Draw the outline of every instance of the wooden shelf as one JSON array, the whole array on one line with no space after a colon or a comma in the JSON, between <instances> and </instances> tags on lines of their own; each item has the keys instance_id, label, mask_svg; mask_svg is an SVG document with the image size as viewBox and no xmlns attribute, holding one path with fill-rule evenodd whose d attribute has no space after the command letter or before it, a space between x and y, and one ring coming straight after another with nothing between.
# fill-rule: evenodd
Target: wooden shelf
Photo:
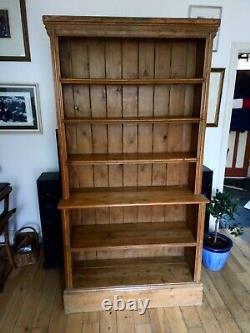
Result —
<instances>
[{"instance_id":1,"label":"wooden shelf","mask_svg":"<svg viewBox=\"0 0 250 333\"><path fill-rule=\"evenodd\" d=\"M155 222L153 223L126 223L108 224L86 225L78 225L72 227L71 238L71 250L73 251L101 250L124 249L143 249L148 248L181 247L185 246L190 247L196 246L196 242L192 233L188 228L185 222Z\"/></svg>"},{"instance_id":2,"label":"wooden shelf","mask_svg":"<svg viewBox=\"0 0 250 333\"><path fill-rule=\"evenodd\" d=\"M73 283L74 288L101 288L124 287L148 285L161 285L167 283L193 282L193 276L187 263L184 257L156 257L152 258L146 258L116 259L85 261L74 262Z\"/></svg>"},{"instance_id":3,"label":"wooden shelf","mask_svg":"<svg viewBox=\"0 0 250 333\"><path fill-rule=\"evenodd\" d=\"M92 208L111 207L134 206L168 205L177 204L194 204L207 203L209 200L202 195L195 195L189 188L176 186L160 187L161 186L155 187L138 187L134 188L129 187L119 188L91 188L88 190L79 189L72 192L69 199L60 200L58 207L60 209Z\"/></svg>"},{"instance_id":4,"label":"wooden shelf","mask_svg":"<svg viewBox=\"0 0 250 333\"><path fill-rule=\"evenodd\" d=\"M180 117L132 117L120 118L116 117L104 118L81 118L83 117L67 118L63 119L64 124L77 124L81 123L98 124L109 124L142 123L198 123L203 120L202 119L198 117L178 116Z\"/></svg>"},{"instance_id":5,"label":"wooden shelf","mask_svg":"<svg viewBox=\"0 0 250 333\"><path fill-rule=\"evenodd\" d=\"M144 78L136 79L111 79L91 78L87 79L81 78L83 79L75 78L63 78L60 80L62 84L75 84L80 85L78 84L95 85L165 85L188 84L200 84L204 82L204 78L183 78L175 79L177 78L159 79L161 78L155 79Z\"/></svg>"},{"instance_id":6,"label":"wooden shelf","mask_svg":"<svg viewBox=\"0 0 250 333\"><path fill-rule=\"evenodd\" d=\"M190 163L198 161L194 154L186 152L170 152L168 153L134 153L100 154L72 154L68 156L68 164L73 165L87 165L92 164L90 165L107 164L134 164L161 163L165 163L188 162Z\"/></svg>"}]
</instances>

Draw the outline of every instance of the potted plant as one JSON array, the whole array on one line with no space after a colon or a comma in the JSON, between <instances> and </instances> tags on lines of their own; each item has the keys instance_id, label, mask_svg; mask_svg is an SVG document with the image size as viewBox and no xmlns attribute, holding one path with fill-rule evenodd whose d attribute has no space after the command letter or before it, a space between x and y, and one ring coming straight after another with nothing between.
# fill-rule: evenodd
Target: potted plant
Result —
<instances>
[{"instance_id":1,"label":"potted plant","mask_svg":"<svg viewBox=\"0 0 250 333\"><path fill-rule=\"evenodd\" d=\"M216 218L215 223L215 228L214 232L210 232L206 234L204 239L203 254L203 263L205 267L209 270L214 271L218 271L222 269L227 261L230 254L230 251L233 245L232 240L228 237L218 232L218 228L220 223L224 223L225 227L229 229L230 233L236 237L243 234L243 228L238 224L234 222L234 218L236 211L237 203L232 200L229 193L223 193L217 190L210 203L208 207L208 210L211 215Z\"/></svg>"}]
</instances>

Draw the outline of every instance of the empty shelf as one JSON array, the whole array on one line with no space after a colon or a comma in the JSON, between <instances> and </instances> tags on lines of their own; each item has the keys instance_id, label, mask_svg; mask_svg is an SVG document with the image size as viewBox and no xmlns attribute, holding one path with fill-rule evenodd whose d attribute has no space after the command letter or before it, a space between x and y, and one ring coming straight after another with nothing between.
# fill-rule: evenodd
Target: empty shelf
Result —
<instances>
[{"instance_id":1,"label":"empty shelf","mask_svg":"<svg viewBox=\"0 0 250 333\"><path fill-rule=\"evenodd\" d=\"M192 233L187 227L185 222L155 222L151 223L127 223L107 224L85 225L72 226L71 245L71 251L88 250L109 250L117 248L123 249L142 248L155 247L153 248L186 246L196 246L196 242Z\"/></svg>"},{"instance_id":2,"label":"empty shelf","mask_svg":"<svg viewBox=\"0 0 250 333\"><path fill-rule=\"evenodd\" d=\"M193 276L189 267L184 257L155 257L153 258L146 258L114 259L105 260L81 261L75 262L73 274L73 284L74 288L102 288L138 286L146 285L150 286L155 285L160 285L168 283L172 283L193 282Z\"/></svg>"},{"instance_id":3,"label":"empty shelf","mask_svg":"<svg viewBox=\"0 0 250 333\"><path fill-rule=\"evenodd\" d=\"M122 188L92 188L88 190L76 190L70 194L70 199L61 199L57 208L61 209L92 208L105 207L141 206L159 205L180 204L192 204L209 203L208 199L202 195L195 195L189 188L176 186L159 187L141 187L130 188L126 187Z\"/></svg>"},{"instance_id":4,"label":"empty shelf","mask_svg":"<svg viewBox=\"0 0 250 333\"><path fill-rule=\"evenodd\" d=\"M123 118L117 117L103 118L94 117L96 118L90 118L76 117L62 119L64 123L70 125L74 125L82 123L95 124L128 124L139 123L137 124L144 123L195 123L199 123L202 119L198 117L184 116L178 116L174 117L129 117Z\"/></svg>"},{"instance_id":5,"label":"empty shelf","mask_svg":"<svg viewBox=\"0 0 250 333\"><path fill-rule=\"evenodd\" d=\"M75 165L86 165L93 164L91 165L104 164L131 164L162 163L190 162L195 162L198 160L193 153L185 152L170 152L168 153L130 153L96 154L73 154L69 155L68 160L68 164Z\"/></svg>"},{"instance_id":6,"label":"empty shelf","mask_svg":"<svg viewBox=\"0 0 250 333\"><path fill-rule=\"evenodd\" d=\"M98 78L99 79L93 78L62 78L61 81L62 84L75 84L98 85L165 85L188 84L200 84L204 82L204 78L168 78L164 79L160 78L154 78L148 79L150 78L132 79L108 79L102 78L104 79Z\"/></svg>"}]
</instances>

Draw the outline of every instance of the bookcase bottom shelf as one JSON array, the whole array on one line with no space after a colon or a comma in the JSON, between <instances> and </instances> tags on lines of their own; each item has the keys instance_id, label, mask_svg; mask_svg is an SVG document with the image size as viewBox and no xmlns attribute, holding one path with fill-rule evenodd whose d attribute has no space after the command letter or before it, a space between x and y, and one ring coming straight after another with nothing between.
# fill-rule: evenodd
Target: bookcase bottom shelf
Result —
<instances>
[{"instance_id":1,"label":"bookcase bottom shelf","mask_svg":"<svg viewBox=\"0 0 250 333\"><path fill-rule=\"evenodd\" d=\"M194 282L193 274L184 257L180 256L174 256L172 257L162 257L140 258L104 259L84 261L77 261L74 263L73 276L73 284L74 288L107 288L128 287L147 285L155 285L173 283Z\"/></svg>"},{"instance_id":2,"label":"bookcase bottom shelf","mask_svg":"<svg viewBox=\"0 0 250 333\"><path fill-rule=\"evenodd\" d=\"M203 288L202 284L193 282L193 276L187 263L183 257L159 257L155 258L136 258L116 259L83 261L78 261L74 263L73 279L74 288L64 290L64 305L66 313L86 312L97 311L103 311L102 303L104 299L108 299L113 302L115 297L121 298L125 301L131 299L140 300L144 301L149 298L149 308L165 307L170 306L183 306L200 305L202 302L202 296Z\"/></svg>"}]
</instances>

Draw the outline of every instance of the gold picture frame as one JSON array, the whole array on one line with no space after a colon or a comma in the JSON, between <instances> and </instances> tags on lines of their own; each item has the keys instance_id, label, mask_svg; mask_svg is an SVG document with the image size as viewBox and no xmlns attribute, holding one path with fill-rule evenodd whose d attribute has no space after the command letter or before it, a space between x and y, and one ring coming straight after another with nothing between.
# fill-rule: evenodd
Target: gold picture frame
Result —
<instances>
[{"instance_id":1,"label":"gold picture frame","mask_svg":"<svg viewBox=\"0 0 250 333\"><path fill-rule=\"evenodd\" d=\"M224 80L225 68L212 68L211 70L209 87L208 100L207 121L207 127L218 127L221 102L223 87Z\"/></svg>"}]
</instances>

